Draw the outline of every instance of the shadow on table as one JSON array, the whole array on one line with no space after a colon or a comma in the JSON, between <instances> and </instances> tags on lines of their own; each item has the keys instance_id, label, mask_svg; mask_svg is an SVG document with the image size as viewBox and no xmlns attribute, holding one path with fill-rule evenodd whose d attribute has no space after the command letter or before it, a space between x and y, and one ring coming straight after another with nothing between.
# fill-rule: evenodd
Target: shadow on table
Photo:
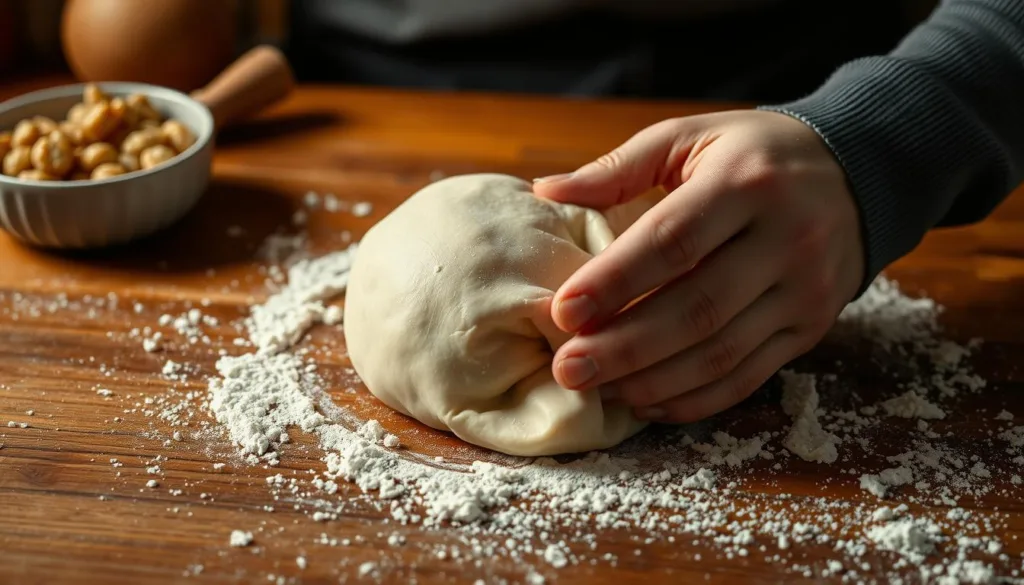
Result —
<instances>
[{"instance_id":1,"label":"shadow on table","mask_svg":"<svg viewBox=\"0 0 1024 585\"><path fill-rule=\"evenodd\" d=\"M95 267L138 273L141 280L148 273L178 273L201 272L251 262L265 238L289 225L291 217L297 207L297 202L278 192L253 186L214 179L206 192L194 208L178 222L146 238L125 244L94 250L41 252L53 257L77 263L87 263Z\"/></svg>"},{"instance_id":2,"label":"shadow on table","mask_svg":"<svg viewBox=\"0 0 1024 585\"><path fill-rule=\"evenodd\" d=\"M342 124L344 120L336 113L327 111L315 112L296 113L257 119L240 123L225 129L218 134L217 139L218 146L229 146L236 143L245 143L276 138L285 135L314 131Z\"/></svg>"}]
</instances>

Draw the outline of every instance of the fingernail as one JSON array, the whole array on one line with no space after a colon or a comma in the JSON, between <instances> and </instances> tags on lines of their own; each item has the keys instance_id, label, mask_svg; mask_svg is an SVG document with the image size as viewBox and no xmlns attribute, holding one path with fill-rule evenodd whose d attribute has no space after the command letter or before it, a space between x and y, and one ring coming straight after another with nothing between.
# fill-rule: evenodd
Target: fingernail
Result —
<instances>
[{"instance_id":1,"label":"fingernail","mask_svg":"<svg viewBox=\"0 0 1024 585\"><path fill-rule=\"evenodd\" d=\"M558 302L557 309L562 321L563 321L570 331L576 331L583 327L597 312L597 305L586 295L578 295Z\"/></svg>"},{"instance_id":2,"label":"fingernail","mask_svg":"<svg viewBox=\"0 0 1024 585\"><path fill-rule=\"evenodd\" d=\"M543 177L533 179L533 184L542 183L549 183L563 180L571 177L574 173L562 173L564 174L559 174Z\"/></svg>"},{"instance_id":3,"label":"fingernail","mask_svg":"<svg viewBox=\"0 0 1024 585\"><path fill-rule=\"evenodd\" d=\"M597 374L597 367L595 362L591 358L584 356L579 357L572 357L561 360L558 367L563 381L569 386L574 388L582 385L594 378Z\"/></svg>"},{"instance_id":4,"label":"fingernail","mask_svg":"<svg viewBox=\"0 0 1024 585\"><path fill-rule=\"evenodd\" d=\"M641 408L637 410L636 414L638 418L646 420L659 420L665 418L666 414L667 414L664 408L658 407L648 407L644 408Z\"/></svg>"},{"instance_id":5,"label":"fingernail","mask_svg":"<svg viewBox=\"0 0 1024 585\"><path fill-rule=\"evenodd\" d=\"M620 392L618 388L613 385L602 385L599 389L599 393L601 400L606 402L616 400L620 398Z\"/></svg>"}]
</instances>

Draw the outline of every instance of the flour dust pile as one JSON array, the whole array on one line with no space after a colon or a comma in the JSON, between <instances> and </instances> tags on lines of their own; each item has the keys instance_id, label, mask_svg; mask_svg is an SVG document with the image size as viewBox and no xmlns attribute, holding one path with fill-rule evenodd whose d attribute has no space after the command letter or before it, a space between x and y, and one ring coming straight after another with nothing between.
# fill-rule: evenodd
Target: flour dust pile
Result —
<instances>
[{"instance_id":1,"label":"flour dust pile","mask_svg":"<svg viewBox=\"0 0 1024 585\"><path fill-rule=\"evenodd\" d=\"M345 546L350 540L332 536L331 523L366 510L385 514L391 527L381 534L381 559L351 568L354 580L386 579L392 549L422 546L427 554L483 572L495 557L515 559L522 583L556 583L562 570L642 561L647 550L704 550L675 558L676 564L700 563L702 554L741 563L767 563L804 579L849 583L937 583L942 585L1017 582L1023 567L1019 543L999 540L1010 532L1007 513L972 505L986 497L1021 501L1024 463L1024 425L1013 411L971 412L970 424L991 430L978 445L957 440L976 392L993 391L969 364L982 343L947 340L937 320L943 309L928 298L909 298L893 282L880 277L857 302L846 308L833 332L814 352L787 367L746 404L702 424L650 430L610 451L568 458L520 460L511 465L480 461L468 464L418 454L376 420L359 420L333 403L309 338L315 327L344 327L341 301L358 243L315 257L306 252L303 234L293 238L271 237L263 246L269 295L234 323L217 323L198 307L160 322L190 344L216 346L224 341L206 330L234 327L236 355L216 350L216 377L199 379L196 365L168 362L162 374L170 381L193 388L147 399L125 414L143 413L184 431L195 421L211 414L218 435L226 437L243 463L270 471L265 483L275 501L286 501L325 526L317 546ZM313 470L287 470L289 442L301 435L318 443L323 459ZM254 526L234 526L224 536L225 546L247 547L262 543ZM310 193L306 206L365 215L372 210ZM131 332L148 351L157 353L168 340L147 329ZM50 307L18 297L6 306L27 315ZM446 545L415 542L418 531L444 533ZM159 457L152 461L153 489L161 489ZM618 555L602 548L610 533L616 535ZM116 391L96 388L103 400L117 400ZM295 561L303 568L317 561L309 554ZM623 541L631 543L629 559L621 558ZM293 219L299 227L306 222L305 210ZM186 438L176 430L167 442Z\"/></svg>"}]
</instances>

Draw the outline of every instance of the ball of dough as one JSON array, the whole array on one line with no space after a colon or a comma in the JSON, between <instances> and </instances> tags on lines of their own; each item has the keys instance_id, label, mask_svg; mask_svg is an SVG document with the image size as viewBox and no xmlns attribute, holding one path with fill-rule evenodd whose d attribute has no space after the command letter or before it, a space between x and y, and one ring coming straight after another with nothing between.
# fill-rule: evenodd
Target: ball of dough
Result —
<instances>
[{"instance_id":1,"label":"ball of dough","mask_svg":"<svg viewBox=\"0 0 1024 585\"><path fill-rule=\"evenodd\" d=\"M371 392L388 406L436 429L447 430L469 443L516 456L542 456L602 449L616 445L645 427L628 409L604 406L596 392L565 390L554 381L551 369L553 352L571 337L555 327L549 313L554 292L581 266L604 248L651 204L645 197L605 213L535 198L530 183L508 175L480 174L447 178L421 189L375 226L363 237L351 270L345 305L345 336L352 364Z\"/></svg>"}]
</instances>

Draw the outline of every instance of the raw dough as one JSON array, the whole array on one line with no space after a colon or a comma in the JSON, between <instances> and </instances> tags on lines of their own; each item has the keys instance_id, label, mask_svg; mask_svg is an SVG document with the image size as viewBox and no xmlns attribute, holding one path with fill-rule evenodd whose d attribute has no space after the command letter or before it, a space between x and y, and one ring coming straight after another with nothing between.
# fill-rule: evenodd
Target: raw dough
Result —
<instances>
[{"instance_id":1,"label":"raw dough","mask_svg":"<svg viewBox=\"0 0 1024 585\"><path fill-rule=\"evenodd\" d=\"M573 272L598 253L654 202L649 195L604 213L575 206L549 202L533 196L530 183L504 174L479 174L453 177L435 183L416 193L365 234L353 263L345 305L345 335L352 364L371 392L388 406L437 429L448 430L468 442L511 455L538 456L611 448L645 427L624 408L605 408L596 393L565 390L554 381L551 371L552 352L571 337L556 328L549 314L552 296Z\"/></svg>"}]
</instances>

